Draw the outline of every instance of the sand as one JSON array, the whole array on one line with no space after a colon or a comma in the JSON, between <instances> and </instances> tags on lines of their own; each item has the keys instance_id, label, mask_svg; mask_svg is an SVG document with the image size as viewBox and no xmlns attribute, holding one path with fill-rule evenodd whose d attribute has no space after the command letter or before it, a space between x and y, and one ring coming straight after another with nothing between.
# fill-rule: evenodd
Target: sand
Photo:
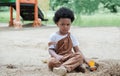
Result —
<instances>
[{"instance_id":1,"label":"sand","mask_svg":"<svg viewBox=\"0 0 120 76\"><path fill-rule=\"evenodd\" d=\"M46 62L49 58L50 57L47 50L48 48L47 44L48 40L48 38L52 33L57 31L59 29L55 26L43 26L39 28L28 27L24 27L21 29L8 28L7 24L2 24L1 22L0 27L0 76L58 76L49 70ZM120 27L89 27L91 28L85 27L71 27L71 30L70 30L77 38L80 44L79 46L84 55L88 58L91 58L95 60L100 65L96 71L92 72L86 69L87 72L83 74L84 73L78 72L72 72L67 74L66 76L120 76Z\"/></svg>"}]
</instances>

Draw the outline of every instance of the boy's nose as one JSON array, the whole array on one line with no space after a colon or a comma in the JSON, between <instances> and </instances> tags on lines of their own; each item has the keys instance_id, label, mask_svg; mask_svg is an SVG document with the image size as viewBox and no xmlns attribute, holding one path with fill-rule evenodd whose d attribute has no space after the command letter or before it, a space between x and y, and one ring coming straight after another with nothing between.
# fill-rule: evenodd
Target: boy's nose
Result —
<instances>
[{"instance_id":1,"label":"boy's nose","mask_svg":"<svg viewBox=\"0 0 120 76\"><path fill-rule=\"evenodd\" d=\"M65 25L66 28L69 26Z\"/></svg>"}]
</instances>

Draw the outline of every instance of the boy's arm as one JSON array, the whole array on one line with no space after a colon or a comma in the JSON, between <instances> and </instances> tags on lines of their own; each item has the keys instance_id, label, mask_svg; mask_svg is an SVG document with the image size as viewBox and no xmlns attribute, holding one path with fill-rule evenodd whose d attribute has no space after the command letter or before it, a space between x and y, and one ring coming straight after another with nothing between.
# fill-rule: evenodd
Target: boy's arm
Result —
<instances>
[{"instance_id":1,"label":"boy's arm","mask_svg":"<svg viewBox=\"0 0 120 76\"><path fill-rule=\"evenodd\" d=\"M48 50L50 55L53 57L54 57L58 60L62 60L60 59L64 56L59 55L56 53L54 48L49 48ZM56 44L55 42L49 42L48 45L49 46Z\"/></svg>"},{"instance_id":2,"label":"boy's arm","mask_svg":"<svg viewBox=\"0 0 120 76\"><path fill-rule=\"evenodd\" d=\"M57 60L61 60L63 56L61 55L56 54L55 50L50 48L49 51L49 53L53 58L54 56Z\"/></svg>"},{"instance_id":3,"label":"boy's arm","mask_svg":"<svg viewBox=\"0 0 120 76\"><path fill-rule=\"evenodd\" d=\"M55 49L51 48L48 49L50 50L48 50L50 55L53 57L56 57L58 55L55 53Z\"/></svg>"},{"instance_id":4,"label":"boy's arm","mask_svg":"<svg viewBox=\"0 0 120 76\"><path fill-rule=\"evenodd\" d=\"M88 61L87 60L81 51L78 46L77 46L73 47L73 48L75 52L75 53L79 53L82 57L85 63L88 64Z\"/></svg>"},{"instance_id":5,"label":"boy's arm","mask_svg":"<svg viewBox=\"0 0 120 76\"><path fill-rule=\"evenodd\" d=\"M99 65L100 64L95 63L93 60L87 59L85 57L80 50L78 46L77 46L73 48L75 52L81 54L81 56L82 56L84 61L89 67L90 71L95 71Z\"/></svg>"}]
</instances>

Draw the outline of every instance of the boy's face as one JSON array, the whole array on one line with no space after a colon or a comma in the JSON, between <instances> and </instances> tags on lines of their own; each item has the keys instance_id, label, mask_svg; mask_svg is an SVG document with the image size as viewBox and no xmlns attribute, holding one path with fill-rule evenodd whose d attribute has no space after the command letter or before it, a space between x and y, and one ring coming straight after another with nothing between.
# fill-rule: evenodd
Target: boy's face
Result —
<instances>
[{"instance_id":1,"label":"boy's face","mask_svg":"<svg viewBox=\"0 0 120 76\"><path fill-rule=\"evenodd\" d=\"M58 22L56 23L59 28L60 34L64 35L67 34L70 29L71 23L71 19L67 18L60 18Z\"/></svg>"}]
</instances>

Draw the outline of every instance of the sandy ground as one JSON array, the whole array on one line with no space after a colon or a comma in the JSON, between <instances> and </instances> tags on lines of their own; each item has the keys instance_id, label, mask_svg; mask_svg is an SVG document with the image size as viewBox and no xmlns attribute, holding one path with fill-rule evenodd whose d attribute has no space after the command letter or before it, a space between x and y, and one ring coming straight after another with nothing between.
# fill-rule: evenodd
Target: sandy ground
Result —
<instances>
[{"instance_id":1,"label":"sandy ground","mask_svg":"<svg viewBox=\"0 0 120 76\"><path fill-rule=\"evenodd\" d=\"M48 70L47 63L44 62L48 60L49 56L50 57L47 50L47 44L48 38L50 34L57 31L59 29L55 26L43 26L40 28L25 27L21 29L8 28L7 24L2 24L1 22L0 27L0 76L58 76L55 74ZM98 70L94 72L90 72L90 71L86 69L87 72L84 74L79 72L79 73L74 72L66 74L68 75L66 76L120 76L120 27L93 27L89 28L85 27L71 27L71 32L76 36L80 43L80 46L79 46L81 50L86 57L94 59L95 61L99 63L100 66L99 66Z\"/></svg>"}]
</instances>

